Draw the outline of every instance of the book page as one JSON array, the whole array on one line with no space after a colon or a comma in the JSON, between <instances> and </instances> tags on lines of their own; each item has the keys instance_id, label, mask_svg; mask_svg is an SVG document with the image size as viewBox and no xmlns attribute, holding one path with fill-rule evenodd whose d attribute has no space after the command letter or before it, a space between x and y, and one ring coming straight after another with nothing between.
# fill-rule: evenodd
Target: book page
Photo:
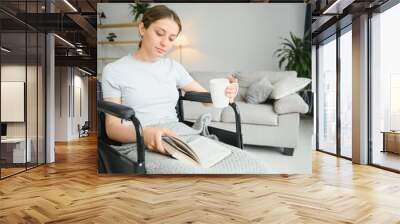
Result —
<instances>
[{"instance_id":1,"label":"book page","mask_svg":"<svg viewBox=\"0 0 400 224\"><path fill-rule=\"evenodd\" d=\"M189 156L176 148L175 148L167 143L163 144L165 149L172 157L185 163L187 163L191 165L198 166L199 166L199 163L194 160Z\"/></svg>"},{"instance_id":2,"label":"book page","mask_svg":"<svg viewBox=\"0 0 400 224\"><path fill-rule=\"evenodd\" d=\"M188 144L200 159L200 165L203 167L208 168L213 166L231 154L231 149L219 143L214 140L201 136L200 137L188 143Z\"/></svg>"}]
</instances>

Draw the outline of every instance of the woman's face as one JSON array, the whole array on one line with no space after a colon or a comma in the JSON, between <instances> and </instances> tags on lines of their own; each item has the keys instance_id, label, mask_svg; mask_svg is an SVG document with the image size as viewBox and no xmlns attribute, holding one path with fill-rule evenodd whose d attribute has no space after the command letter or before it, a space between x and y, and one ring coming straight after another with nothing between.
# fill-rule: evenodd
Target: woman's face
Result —
<instances>
[{"instance_id":1,"label":"woman's face","mask_svg":"<svg viewBox=\"0 0 400 224\"><path fill-rule=\"evenodd\" d=\"M159 57L165 55L172 47L174 42L177 37L179 31L179 27L173 19L169 18L166 18L155 21L146 29L144 28L144 24L140 22L139 30L143 38L142 43L141 49L142 48L152 57Z\"/></svg>"}]
</instances>

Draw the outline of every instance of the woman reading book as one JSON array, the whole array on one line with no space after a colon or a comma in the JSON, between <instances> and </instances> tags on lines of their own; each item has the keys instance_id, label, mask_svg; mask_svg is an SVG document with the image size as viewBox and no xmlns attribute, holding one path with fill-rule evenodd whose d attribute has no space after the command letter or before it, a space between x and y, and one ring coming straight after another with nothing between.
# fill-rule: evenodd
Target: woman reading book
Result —
<instances>
[{"instance_id":1,"label":"woman reading book","mask_svg":"<svg viewBox=\"0 0 400 224\"><path fill-rule=\"evenodd\" d=\"M126 105L130 106L135 109L135 113L143 128L145 146L152 151L163 154L167 154L162 144L162 136L176 136L178 131L168 127L181 127L185 125L178 122L178 120L175 108L179 97L177 87L184 91L205 92L208 91L192 78L182 65L172 59L165 57L167 53L173 46L174 42L182 30L182 26L179 18L175 12L163 5L158 5L150 8L144 13L143 18L138 27L140 38L139 49L135 52L125 56L114 62L107 65L103 71L102 87L104 100ZM129 125L127 125L119 119L110 115L106 115L106 130L107 134L110 138L123 143L132 143L136 142L135 130ZM238 90L237 79L231 75L225 78L229 79L230 84L225 91L225 95L233 102Z\"/></svg>"},{"instance_id":2,"label":"woman reading book","mask_svg":"<svg viewBox=\"0 0 400 224\"><path fill-rule=\"evenodd\" d=\"M177 87L181 88L183 91L206 92L208 91L191 77L181 64L169 58L163 57L172 47L182 28L180 20L176 13L165 6L159 5L148 9L138 27L141 39L139 45L139 50L107 65L103 72L103 95L105 100L128 105L134 108L137 116L143 126L144 136L144 144L151 150L156 150L161 153L165 153L161 143L161 136L166 135L176 135L175 132L167 128L153 127L148 126L159 123L174 122L178 121L175 109L176 104L179 97ZM106 121L106 130L109 137L123 143L136 142L136 137L134 129L126 125L121 124L120 119L107 114ZM232 84L226 88L225 94L232 102L238 89L234 83L238 81L231 76L227 77Z\"/></svg>"}]
</instances>

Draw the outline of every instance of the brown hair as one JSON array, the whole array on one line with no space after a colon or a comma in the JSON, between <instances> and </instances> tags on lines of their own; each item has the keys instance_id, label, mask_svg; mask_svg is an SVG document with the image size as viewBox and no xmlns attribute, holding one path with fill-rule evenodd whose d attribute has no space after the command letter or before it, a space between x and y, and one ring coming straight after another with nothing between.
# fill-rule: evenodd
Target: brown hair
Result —
<instances>
[{"instance_id":1,"label":"brown hair","mask_svg":"<svg viewBox=\"0 0 400 224\"><path fill-rule=\"evenodd\" d=\"M146 10L146 11L143 15L142 21L144 25L145 29L148 29L151 24L158 20L166 18L170 18L174 20L177 24L179 28L179 30L178 34L181 32L182 28L181 22L178 16L175 12L164 5L158 5L150 8ZM141 48L142 40L140 40L139 44L139 48Z\"/></svg>"}]
</instances>

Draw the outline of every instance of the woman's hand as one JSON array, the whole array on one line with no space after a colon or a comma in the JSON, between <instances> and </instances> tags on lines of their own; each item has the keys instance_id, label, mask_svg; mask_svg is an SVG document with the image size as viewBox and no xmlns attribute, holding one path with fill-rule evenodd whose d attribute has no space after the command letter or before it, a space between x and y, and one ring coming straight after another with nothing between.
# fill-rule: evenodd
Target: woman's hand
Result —
<instances>
[{"instance_id":1,"label":"woman's hand","mask_svg":"<svg viewBox=\"0 0 400 224\"><path fill-rule=\"evenodd\" d=\"M144 137L144 143L151 151L155 151L160 153L163 154L168 154L165 150L162 144L162 136L171 136L176 137L176 133L166 128L151 127L147 127L143 129Z\"/></svg>"},{"instance_id":2,"label":"woman's hand","mask_svg":"<svg viewBox=\"0 0 400 224\"><path fill-rule=\"evenodd\" d=\"M232 75L230 75L226 77L229 81L230 84L228 86L225 90L225 97L226 95L229 99L229 102L232 103L234 102L234 98L235 98L238 92L239 87L238 80L237 78Z\"/></svg>"}]
</instances>

